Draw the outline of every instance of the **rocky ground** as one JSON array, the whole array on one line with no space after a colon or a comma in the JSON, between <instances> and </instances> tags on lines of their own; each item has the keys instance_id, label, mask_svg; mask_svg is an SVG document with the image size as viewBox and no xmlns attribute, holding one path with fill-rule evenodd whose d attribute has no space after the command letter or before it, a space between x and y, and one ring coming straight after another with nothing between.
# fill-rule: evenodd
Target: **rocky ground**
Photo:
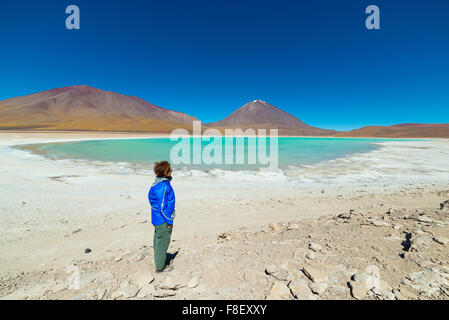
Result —
<instances>
[{"instance_id":1,"label":"rocky ground","mask_svg":"<svg viewBox=\"0 0 449 320\"><path fill-rule=\"evenodd\" d=\"M110 252L97 261L89 260L89 249L86 247L86 260L78 260L64 269L1 275L0 296L4 299L289 299L383 299L449 299L449 200L432 208L409 209L403 208L390 208L380 205L365 211L352 210L338 215L269 225L264 229L250 232L244 228L230 232L219 234L214 242L202 242L192 246L173 241L169 251L176 255L171 263L175 269L171 272L156 274L150 271L153 267L152 246L141 246L123 251ZM449 189L444 194L449 196Z\"/></svg>"}]
</instances>

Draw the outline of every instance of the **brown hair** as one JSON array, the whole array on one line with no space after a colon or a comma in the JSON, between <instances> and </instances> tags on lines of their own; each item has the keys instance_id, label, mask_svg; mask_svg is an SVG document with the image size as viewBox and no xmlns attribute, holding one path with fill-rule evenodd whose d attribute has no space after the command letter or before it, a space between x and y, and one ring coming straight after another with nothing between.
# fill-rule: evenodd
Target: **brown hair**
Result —
<instances>
[{"instance_id":1,"label":"brown hair","mask_svg":"<svg viewBox=\"0 0 449 320\"><path fill-rule=\"evenodd\" d=\"M154 172L157 177L168 177L168 173L171 171L171 167L169 162L164 160L165 161L156 162L154 166Z\"/></svg>"}]
</instances>

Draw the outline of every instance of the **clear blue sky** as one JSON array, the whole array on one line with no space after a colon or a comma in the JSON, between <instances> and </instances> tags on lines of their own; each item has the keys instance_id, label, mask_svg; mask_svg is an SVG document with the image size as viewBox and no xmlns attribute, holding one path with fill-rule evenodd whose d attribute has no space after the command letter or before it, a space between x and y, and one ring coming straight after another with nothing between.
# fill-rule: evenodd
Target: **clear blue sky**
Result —
<instances>
[{"instance_id":1,"label":"clear blue sky","mask_svg":"<svg viewBox=\"0 0 449 320\"><path fill-rule=\"evenodd\" d=\"M24 0L5 0L0 2L0 100L69 85L86 84L94 87L140 97L152 103L196 116L205 123L220 120L250 100L261 99L276 105L311 125L327 128L346 129L370 125L387 125L406 122L440 123L449 121L449 1L445 0L359 0L270 1L254 0L117 1L93 0L46 1ZM381 12L381 30L365 29L365 7L370 4L379 5ZM79 5L81 12L81 30L65 29L65 7L71 4Z\"/></svg>"}]
</instances>

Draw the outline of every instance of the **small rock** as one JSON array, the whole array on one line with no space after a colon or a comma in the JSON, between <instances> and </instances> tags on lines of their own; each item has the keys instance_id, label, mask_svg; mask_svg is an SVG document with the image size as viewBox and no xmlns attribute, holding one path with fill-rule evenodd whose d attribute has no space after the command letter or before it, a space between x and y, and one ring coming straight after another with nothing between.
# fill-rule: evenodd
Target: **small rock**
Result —
<instances>
[{"instance_id":1,"label":"small rock","mask_svg":"<svg viewBox=\"0 0 449 320\"><path fill-rule=\"evenodd\" d=\"M175 296L176 295L176 291L170 290L164 290L158 289L153 291L152 294L155 297L162 298L171 296Z\"/></svg>"},{"instance_id":2,"label":"small rock","mask_svg":"<svg viewBox=\"0 0 449 320\"><path fill-rule=\"evenodd\" d=\"M408 300L399 290L395 289L393 290L393 294L394 294L396 299L399 300Z\"/></svg>"},{"instance_id":3,"label":"small rock","mask_svg":"<svg viewBox=\"0 0 449 320\"><path fill-rule=\"evenodd\" d=\"M433 237L433 240L438 243L442 245L445 245L449 243L449 239L442 237Z\"/></svg>"},{"instance_id":4,"label":"small rock","mask_svg":"<svg viewBox=\"0 0 449 320\"><path fill-rule=\"evenodd\" d=\"M154 285L147 284L140 289L138 294L137 297L141 298L145 298L146 296L153 295L154 291L155 293L155 289Z\"/></svg>"},{"instance_id":5,"label":"small rock","mask_svg":"<svg viewBox=\"0 0 449 320\"><path fill-rule=\"evenodd\" d=\"M122 296L122 293L121 295L120 290L119 290L115 291L115 292L111 294L111 298L114 299L116 299Z\"/></svg>"},{"instance_id":6,"label":"small rock","mask_svg":"<svg viewBox=\"0 0 449 320\"><path fill-rule=\"evenodd\" d=\"M269 224L270 229L273 231L278 232L276 233L281 233L282 231L282 227L278 224L274 223L270 223L272 224Z\"/></svg>"},{"instance_id":7,"label":"small rock","mask_svg":"<svg viewBox=\"0 0 449 320\"><path fill-rule=\"evenodd\" d=\"M267 274L274 277L275 278L282 281L287 281L291 279L291 275L288 271L286 266L285 265L279 266L281 267L274 265L269 265L265 270L266 274Z\"/></svg>"},{"instance_id":8,"label":"small rock","mask_svg":"<svg viewBox=\"0 0 449 320\"><path fill-rule=\"evenodd\" d=\"M313 251L317 252L321 252L323 248L322 247L322 246L316 243L311 242L310 244L309 242L309 249L311 249Z\"/></svg>"},{"instance_id":9,"label":"small rock","mask_svg":"<svg viewBox=\"0 0 449 320\"><path fill-rule=\"evenodd\" d=\"M72 234L74 234L78 233L82 231L82 229L77 229L73 231Z\"/></svg>"},{"instance_id":10,"label":"small rock","mask_svg":"<svg viewBox=\"0 0 449 320\"><path fill-rule=\"evenodd\" d=\"M149 284L153 282L154 278L152 274L149 272L145 272L138 275L136 283L137 283L138 288L140 288L140 289Z\"/></svg>"},{"instance_id":11,"label":"small rock","mask_svg":"<svg viewBox=\"0 0 449 320\"><path fill-rule=\"evenodd\" d=\"M106 292L106 289L104 288L100 287L96 289L97 298L100 300L103 299L104 296Z\"/></svg>"},{"instance_id":12,"label":"small rock","mask_svg":"<svg viewBox=\"0 0 449 320\"><path fill-rule=\"evenodd\" d=\"M176 277L172 275L168 275L165 279L163 283L160 285L160 289L169 290L177 290L179 289L187 286L187 283Z\"/></svg>"},{"instance_id":13,"label":"small rock","mask_svg":"<svg viewBox=\"0 0 449 320\"><path fill-rule=\"evenodd\" d=\"M317 257L316 256L315 252L311 251L307 253L306 258L310 260L313 260Z\"/></svg>"},{"instance_id":14,"label":"small rock","mask_svg":"<svg viewBox=\"0 0 449 320\"><path fill-rule=\"evenodd\" d=\"M231 234L229 232L225 232L225 233L220 234L217 239L220 240L231 240L232 238L231 239Z\"/></svg>"},{"instance_id":15,"label":"small rock","mask_svg":"<svg viewBox=\"0 0 449 320\"><path fill-rule=\"evenodd\" d=\"M295 230L299 230L299 226L296 224L289 224L286 230L288 231Z\"/></svg>"},{"instance_id":16,"label":"small rock","mask_svg":"<svg viewBox=\"0 0 449 320\"><path fill-rule=\"evenodd\" d=\"M116 256L114 259L115 262L118 262L122 260L122 257L120 256Z\"/></svg>"},{"instance_id":17,"label":"small rock","mask_svg":"<svg viewBox=\"0 0 449 320\"><path fill-rule=\"evenodd\" d=\"M347 213L343 213L338 215L338 218L345 219L350 219L351 215L349 212Z\"/></svg>"},{"instance_id":18,"label":"small rock","mask_svg":"<svg viewBox=\"0 0 449 320\"><path fill-rule=\"evenodd\" d=\"M373 225L377 227L390 227L390 224L386 222L380 221L373 219L367 219L367 223L368 222Z\"/></svg>"},{"instance_id":19,"label":"small rock","mask_svg":"<svg viewBox=\"0 0 449 320\"><path fill-rule=\"evenodd\" d=\"M120 289L119 292L123 297L127 298L131 298L136 296L139 290L137 287L131 285Z\"/></svg>"},{"instance_id":20,"label":"small rock","mask_svg":"<svg viewBox=\"0 0 449 320\"><path fill-rule=\"evenodd\" d=\"M326 282L328 279L328 277L326 273L320 270L307 266L303 268L304 275L305 274L311 281L316 282Z\"/></svg>"},{"instance_id":21,"label":"small rock","mask_svg":"<svg viewBox=\"0 0 449 320\"><path fill-rule=\"evenodd\" d=\"M440 210L442 210L449 209L449 200L447 200L441 203L440 204Z\"/></svg>"},{"instance_id":22,"label":"small rock","mask_svg":"<svg viewBox=\"0 0 449 320\"><path fill-rule=\"evenodd\" d=\"M288 286L290 289L295 298L299 300L317 300L316 296L312 293L308 285L306 280L302 279L298 280L294 280L289 283Z\"/></svg>"},{"instance_id":23,"label":"small rock","mask_svg":"<svg viewBox=\"0 0 449 320\"><path fill-rule=\"evenodd\" d=\"M417 221L425 223L430 223L434 221L430 218L426 216L418 216Z\"/></svg>"},{"instance_id":24,"label":"small rock","mask_svg":"<svg viewBox=\"0 0 449 320\"><path fill-rule=\"evenodd\" d=\"M309 284L309 287L312 292L319 295L323 293L327 289L328 285L326 282L319 282L317 283L313 282Z\"/></svg>"},{"instance_id":25,"label":"small rock","mask_svg":"<svg viewBox=\"0 0 449 320\"><path fill-rule=\"evenodd\" d=\"M361 282L351 281L349 282L348 283L348 287L349 285L351 291L351 295L356 299L361 300L365 298L369 290L365 284Z\"/></svg>"},{"instance_id":26,"label":"small rock","mask_svg":"<svg viewBox=\"0 0 449 320\"><path fill-rule=\"evenodd\" d=\"M191 289L197 287L199 283L198 282L195 278L193 278L188 282L187 287Z\"/></svg>"},{"instance_id":27,"label":"small rock","mask_svg":"<svg viewBox=\"0 0 449 320\"><path fill-rule=\"evenodd\" d=\"M292 298L290 290L287 285L283 282L279 281L276 281L273 285L268 296L266 296L266 300L291 300Z\"/></svg>"},{"instance_id":28,"label":"small rock","mask_svg":"<svg viewBox=\"0 0 449 320\"><path fill-rule=\"evenodd\" d=\"M90 253L92 250L90 248L86 248L84 251L85 254Z\"/></svg>"}]
</instances>

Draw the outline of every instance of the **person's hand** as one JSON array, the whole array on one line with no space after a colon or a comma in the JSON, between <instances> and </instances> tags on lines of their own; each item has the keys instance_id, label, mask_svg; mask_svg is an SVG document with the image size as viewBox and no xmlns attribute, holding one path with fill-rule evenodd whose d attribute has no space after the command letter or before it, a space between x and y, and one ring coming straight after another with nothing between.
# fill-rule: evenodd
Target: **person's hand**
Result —
<instances>
[{"instance_id":1,"label":"person's hand","mask_svg":"<svg viewBox=\"0 0 449 320\"><path fill-rule=\"evenodd\" d=\"M168 228L173 228L173 225L168 225Z\"/></svg>"}]
</instances>

